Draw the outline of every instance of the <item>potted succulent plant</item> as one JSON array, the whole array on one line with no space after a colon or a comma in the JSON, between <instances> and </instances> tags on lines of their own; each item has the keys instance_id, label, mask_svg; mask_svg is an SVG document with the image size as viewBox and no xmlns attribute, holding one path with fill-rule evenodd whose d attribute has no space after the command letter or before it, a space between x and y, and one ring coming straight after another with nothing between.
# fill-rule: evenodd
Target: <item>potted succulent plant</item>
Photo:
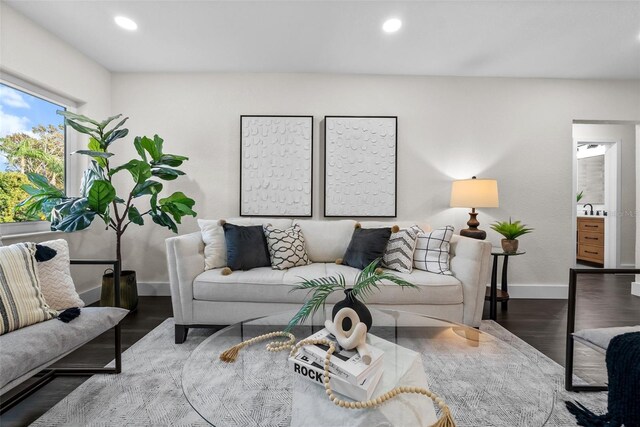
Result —
<instances>
[{"instance_id":1,"label":"potted succulent plant","mask_svg":"<svg viewBox=\"0 0 640 427\"><path fill-rule=\"evenodd\" d=\"M518 249L518 242L517 238L525 234L531 233L534 229L530 228L518 221L512 222L510 217L509 222L503 221L498 221L490 225L492 229L500 234L505 238L501 240L502 249L507 253L515 253Z\"/></svg>"},{"instance_id":2,"label":"potted succulent plant","mask_svg":"<svg viewBox=\"0 0 640 427\"><path fill-rule=\"evenodd\" d=\"M298 290L306 290L310 296L290 321L286 329L288 331L296 325L305 321L309 316L313 316L320 307L324 307L327 299L334 291L343 290L346 298L335 305L332 312L332 320L341 308L348 307L354 309L363 323L367 326L367 330L370 330L372 323L372 316L362 300L379 290L382 282L387 281L404 288L418 289L417 286L377 267L381 259L376 259L362 270L357 276L352 287L348 288L345 278L342 274L309 280L302 278L302 282L294 287L290 292Z\"/></svg>"},{"instance_id":3,"label":"potted succulent plant","mask_svg":"<svg viewBox=\"0 0 640 427\"><path fill-rule=\"evenodd\" d=\"M181 192L175 192L163 198L158 198L164 186L159 180L174 180L185 173L176 168L189 158L163 152L163 139L156 135L152 138L144 136L135 138L133 144L139 157L115 167L111 162L113 153L109 151L111 144L128 135L128 129L122 127L128 118L121 119L121 114L99 121L66 111L58 111L65 119L65 124L79 132L89 136L88 149L74 152L91 157L90 166L84 172L78 197L69 197L50 183L44 176L35 173L27 174L30 184L22 187L30 196L18 206L24 206L28 215L44 213L51 223L51 230L69 232L86 229L97 218L101 219L107 229L114 230L116 241L116 257L122 265L122 236L131 224L143 226L145 217L150 217L152 221L177 233L177 225L185 215L197 216L192 209L196 202ZM137 290L135 272L123 270L121 276L121 299L123 307L133 310L137 305ZM133 181L132 186L119 197L113 183L114 176L127 170ZM112 286L103 286L113 282L113 274L104 274L101 302L106 305L113 300Z\"/></svg>"}]
</instances>

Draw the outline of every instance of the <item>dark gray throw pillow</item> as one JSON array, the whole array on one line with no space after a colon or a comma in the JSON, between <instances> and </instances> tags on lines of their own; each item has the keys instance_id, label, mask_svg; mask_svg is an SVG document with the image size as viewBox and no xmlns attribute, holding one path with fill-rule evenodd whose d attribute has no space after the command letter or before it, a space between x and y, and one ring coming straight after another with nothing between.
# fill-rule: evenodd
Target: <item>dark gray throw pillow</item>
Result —
<instances>
[{"instance_id":1,"label":"dark gray throw pillow","mask_svg":"<svg viewBox=\"0 0 640 427\"><path fill-rule=\"evenodd\" d=\"M349 245L342 261L342 265L347 265L361 270L377 259L382 258L391 235L391 228L377 228L365 229L358 227L354 231Z\"/></svg>"},{"instance_id":2,"label":"dark gray throw pillow","mask_svg":"<svg viewBox=\"0 0 640 427\"><path fill-rule=\"evenodd\" d=\"M248 270L259 267L271 267L270 258L266 238L261 225L255 226L241 226L225 223L223 226L227 251L227 266L232 270Z\"/></svg>"}]
</instances>

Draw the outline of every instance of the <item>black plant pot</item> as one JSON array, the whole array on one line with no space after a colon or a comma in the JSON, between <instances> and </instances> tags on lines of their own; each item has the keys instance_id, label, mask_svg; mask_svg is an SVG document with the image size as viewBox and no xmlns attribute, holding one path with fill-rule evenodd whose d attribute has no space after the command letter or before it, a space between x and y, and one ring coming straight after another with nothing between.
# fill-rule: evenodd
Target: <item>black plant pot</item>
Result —
<instances>
[{"instance_id":1,"label":"black plant pot","mask_svg":"<svg viewBox=\"0 0 640 427\"><path fill-rule=\"evenodd\" d=\"M132 311L136 310L138 303L138 299L136 273L135 271L123 270L120 276L120 307ZM103 274L102 283L100 306L105 306L114 307L114 272Z\"/></svg>"},{"instance_id":2,"label":"black plant pot","mask_svg":"<svg viewBox=\"0 0 640 427\"><path fill-rule=\"evenodd\" d=\"M352 294L352 289L347 289L344 291L346 296L343 300L335 304L332 311L332 320L335 319L336 314L343 308L347 307L353 309L358 314L360 321L366 325L368 331L370 331L372 324L372 315L366 306L354 296ZM352 325L350 318L345 318L343 321L342 328L346 331L350 329Z\"/></svg>"}]
</instances>

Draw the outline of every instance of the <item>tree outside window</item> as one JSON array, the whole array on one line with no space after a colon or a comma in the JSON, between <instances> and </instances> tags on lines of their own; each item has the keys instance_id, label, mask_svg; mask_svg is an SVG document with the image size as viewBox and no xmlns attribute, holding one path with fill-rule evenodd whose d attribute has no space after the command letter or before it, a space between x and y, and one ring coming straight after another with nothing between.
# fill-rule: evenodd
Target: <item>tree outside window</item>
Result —
<instances>
[{"instance_id":1,"label":"tree outside window","mask_svg":"<svg viewBox=\"0 0 640 427\"><path fill-rule=\"evenodd\" d=\"M37 173L46 177L53 185L62 190L65 188L65 133L63 117L56 114L56 110L65 109L64 107L0 83L0 223L5 223L42 220L42 217L30 217L24 213L23 209L15 207L29 195L20 187L24 184L28 184L27 173Z\"/></svg>"}]
</instances>

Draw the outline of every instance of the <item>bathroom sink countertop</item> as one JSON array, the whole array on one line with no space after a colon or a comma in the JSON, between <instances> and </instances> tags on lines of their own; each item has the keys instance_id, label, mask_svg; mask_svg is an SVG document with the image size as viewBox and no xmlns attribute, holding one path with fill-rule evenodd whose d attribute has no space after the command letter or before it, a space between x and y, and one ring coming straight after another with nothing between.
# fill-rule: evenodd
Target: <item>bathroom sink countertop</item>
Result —
<instances>
[{"instance_id":1,"label":"bathroom sink countertop","mask_svg":"<svg viewBox=\"0 0 640 427\"><path fill-rule=\"evenodd\" d=\"M591 215L577 214L577 217L580 218L606 218L606 216L604 215Z\"/></svg>"}]
</instances>

